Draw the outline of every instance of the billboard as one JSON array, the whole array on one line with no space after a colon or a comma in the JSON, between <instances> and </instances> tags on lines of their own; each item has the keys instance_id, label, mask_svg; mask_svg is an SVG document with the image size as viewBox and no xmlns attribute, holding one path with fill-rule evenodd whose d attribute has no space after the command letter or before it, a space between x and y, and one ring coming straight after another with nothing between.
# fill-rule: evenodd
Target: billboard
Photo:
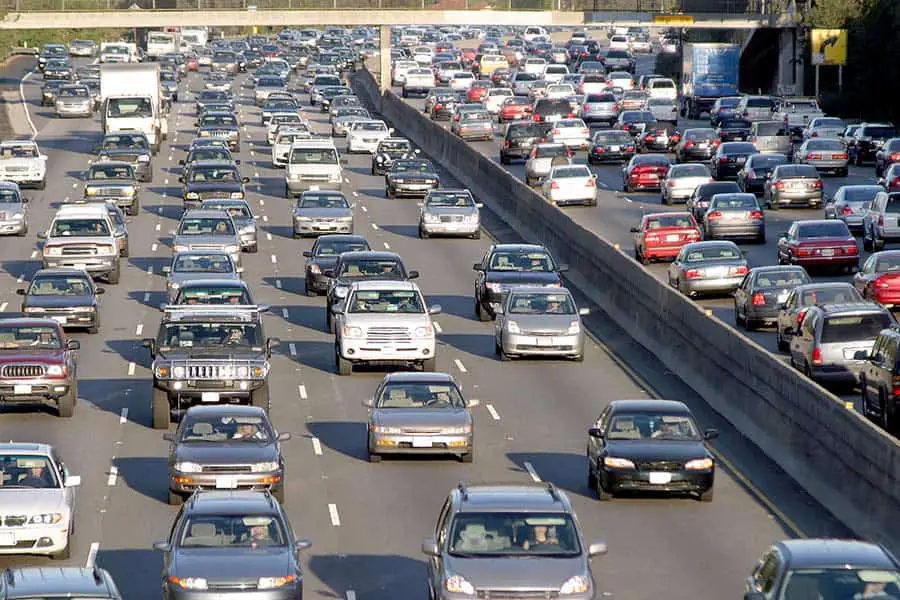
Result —
<instances>
[{"instance_id":1,"label":"billboard","mask_svg":"<svg viewBox=\"0 0 900 600\"><path fill-rule=\"evenodd\" d=\"M823 65L842 66L846 64L847 58L847 30L841 29L813 29L810 33L812 65Z\"/></svg>"}]
</instances>

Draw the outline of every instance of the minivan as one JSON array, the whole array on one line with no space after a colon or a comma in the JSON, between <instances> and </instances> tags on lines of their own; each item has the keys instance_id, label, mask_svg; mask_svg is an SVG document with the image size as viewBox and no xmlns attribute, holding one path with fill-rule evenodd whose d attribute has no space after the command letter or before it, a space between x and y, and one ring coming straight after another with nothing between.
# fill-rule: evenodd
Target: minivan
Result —
<instances>
[{"instance_id":1,"label":"minivan","mask_svg":"<svg viewBox=\"0 0 900 600\"><path fill-rule=\"evenodd\" d=\"M749 141L754 144L760 153L775 153L789 156L792 150L792 144L790 132L783 121L771 120L761 120L751 123Z\"/></svg>"},{"instance_id":2,"label":"minivan","mask_svg":"<svg viewBox=\"0 0 900 600\"><path fill-rule=\"evenodd\" d=\"M333 141L329 139L306 139L295 141L292 145L288 154L285 176L285 197L290 198L312 189L335 190L341 191L343 181L342 162Z\"/></svg>"}]
</instances>

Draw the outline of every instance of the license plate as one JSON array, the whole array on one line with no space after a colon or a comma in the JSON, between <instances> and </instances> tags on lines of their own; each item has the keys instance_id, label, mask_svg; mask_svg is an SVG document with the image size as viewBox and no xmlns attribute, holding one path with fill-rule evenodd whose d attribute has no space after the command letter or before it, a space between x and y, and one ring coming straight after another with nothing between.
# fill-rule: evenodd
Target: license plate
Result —
<instances>
[{"instance_id":1,"label":"license plate","mask_svg":"<svg viewBox=\"0 0 900 600\"><path fill-rule=\"evenodd\" d=\"M5 547L11 546L15 546L17 542L15 535L12 533L0 533L0 546Z\"/></svg>"},{"instance_id":2,"label":"license plate","mask_svg":"<svg viewBox=\"0 0 900 600\"><path fill-rule=\"evenodd\" d=\"M657 180L659 179L659 175L655 174L647 174L645 177L650 180Z\"/></svg>"},{"instance_id":3,"label":"license plate","mask_svg":"<svg viewBox=\"0 0 900 600\"><path fill-rule=\"evenodd\" d=\"M316 224L314 228L318 230L332 230L336 228L336 225L330 224Z\"/></svg>"},{"instance_id":4,"label":"license plate","mask_svg":"<svg viewBox=\"0 0 900 600\"><path fill-rule=\"evenodd\" d=\"M736 162L739 164L744 164L746 161L746 157L737 157Z\"/></svg>"},{"instance_id":5,"label":"license plate","mask_svg":"<svg viewBox=\"0 0 900 600\"><path fill-rule=\"evenodd\" d=\"M14 385L14 394L19 395L26 395L32 393L32 385Z\"/></svg>"},{"instance_id":6,"label":"license plate","mask_svg":"<svg viewBox=\"0 0 900 600\"><path fill-rule=\"evenodd\" d=\"M834 249L823 249L821 252L822 256L829 256L829 257L834 255Z\"/></svg>"},{"instance_id":7,"label":"license plate","mask_svg":"<svg viewBox=\"0 0 900 600\"><path fill-rule=\"evenodd\" d=\"M706 270L706 275L709 277L725 277L728 273L728 267L716 267L714 268L710 268Z\"/></svg>"},{"instance_id":8,"label":"license plate","mask_svg":"<svg viewBox=\"0 0 900 600\"><path fill-rule=\"evenodd\" d=\"M552 338L547 338L539 337L537 338L536 339L536 345L539 346L545 347L552 346L553 342Z\"/></svg>"},{"instance_id":9,"label":"license plate","mask_svg":"<svg viewBox=\"0 0 900 600\"><path fill-rule=\"evenodd\" d=\"M87 265L83 263L79 263L74 265L74 268L78 269L85 270Z\"/></svg>"},{"instance_id":10,"label":"license plate","mask_svg":"<svg viewBox=\"0 0 900 600\"><path fill-rule=\"evenodd\" d=\"M67 322L67 317L63 316L53 316L52 319L61 324L66 324Z\"/></svg>"},{"instance_id":11,"label":"license plate","mask_svg":"<svg viewBox=\"0 0 900 600\"><path fill-rule=\"evenodd\" d=\"M621 151L621 146L611 146L610 149L611 152L617 152Z\"/></svg>"},{"instance_id":12,"label":"license plate","mask_svg":"<svg viewBox=\"0 0 900 600\"><path fill-rule=\"evenodd\" d=\"M649 483L656 485L664 485L670 483L672 478L672 474L664 472L650 472L649 475Z\"/></svg>"},{"instance_id":13,"label":"license plate","mask_svg":"<svg viewBox=\"0 0 900 600\"><path fill-rule=\"evenodd\" d=\"M237 489L237 478L233 477L217 477L215 483L215 487L218 489Z\"/></svg>"},{"instance_id":14,"label":"license plate","mask_svg":"<svg viewBox=\"0 0 900 600\"><path fill-rule=\"evenodd\" d=\"M205 403L214 403L219 402L219 397L220 397L218 392L201 392L201 401Z\"/></svg>"},{"instance_id":15,"label":"license plate","mask_svg":"<svg viewBox=\"0 0 900 600\"><path fill-rule=\"evenodd\" d=\"M701 149L706 149L708 148L708 144L706 143L701 143L696 146Z\"/></svg>"},{"instance_id":16,"label":"license plate","mask_svg":"<svg viewBox=\"0 0 900 600\"><path fill-rule=\"evenodd\" d=\"M412 437L412 447L417 448L431 448L433 444L432 443L432 438L428 437Z\"/></svg>"},{"instance_id":17,"label":"license plate","mask_svg":"<svg viewBox=\"0 0 900 600\"><path fill-rule=\"evenodd\" d=\"M667 235L665 239L666 239L667 242L676 242L680 240L680 236L677 234L670 234L672 235Z\"/></svg>"}]
</instances>

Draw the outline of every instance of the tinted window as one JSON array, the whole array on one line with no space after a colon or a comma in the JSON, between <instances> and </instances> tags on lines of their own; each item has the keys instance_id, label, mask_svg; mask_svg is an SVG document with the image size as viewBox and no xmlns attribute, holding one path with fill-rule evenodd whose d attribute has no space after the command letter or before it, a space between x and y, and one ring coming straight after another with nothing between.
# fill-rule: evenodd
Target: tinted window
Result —
<instances>
[{"instance_id":1,"label":"tinted window","mask_svg":"<svg viewBox=\"0 0 900 600\"><path fill-rule=\"evenodd\" d=\"M582 552L574 520L566 513L551 513L517 512L505 513L478 511L457 513L451 526L449 551L451 555L470 556L577 556Z\"/></svg>"},{"instance_id":2,"label":"tinted window","mask_svg":"<svg viewBox=\"0 0 900 600\"><path fill-rule=\"evenodd\" d=\"M757 123L757 135L765 137L778 136L785 136L789 135L782 123L774 122Z\"/></svg>"},{"instance_id":3,"label":"tinted window","mask_svg":"<svg viewBox=\"0 0 900 600\"><path fill-rule=\"evenodd\" d=\"M778 177L783 178L811 178L818 179L818 174L816 168L810 165L786 165L778 168Z\"/></svg>"},{"instance_id":4,"label":"tinted window","mask_svg":"<svg viewBox=\"0 0 900 600\"><path fill-rule=\"evenodd\" d=\"M845 202L850 203L861 203L873 200L876 194L884 190L879 186L855 186L845 188L843 197Z\"/></svg>"},{"instance_id":5,"label":"tinted window","mask_svg":"<svg viewBox=\"0 0 900 600\"><path fill-rule=\"evenodd\" d=\"M838 316L826 317L823 326L821 337L822 343L846 342L875 339L882 330L888 328L892 323L891 317L885 313L872 314L853 316Z\"/></svg>"},{"instance_id":6,"label":"tinted window","mask_svg":"<svg viewBox=\"0 0 900 600\"><path fill-rule=\"evenodd\" d=\"M787 158L782 155L770 155L760 154L752 157L752 162L753 168L770 168L787 163Z\"/></svg>"},{"instance_id":7,"label":"tinted window","mask_svg":"<svg viewBox=\"0 0 900 600\"><path fill-rule=\"evenodd\" d=\"M722 144L721 150L722 154L729 154L752 153L756 153L756 148L751 143L733 142Z\"/></svg>"},{"instance_id":8,"label":"tinted window","mask_svg":"<svg viewBox=\"0 0 900 600\"><path fill-rule=\"evenodd\" d=\"M818 222L801 225L797 227L797 236L802 239L828 238L841 237L850 237L849 231L844 223L840 221L833 222Z\"/></svg>"},{"instance_id":9,"label":"tinted window","mask_svg":"<svg viewBox=\"0 0 900 600\"><path fill-rule=\"evenodd\" d=\"M746 105L749 108L770 108L775 105L773 100L768 98L749 98Z\"/></svg>"},{"instance_id":10,"label":"tinted window","mask_svg":"<svg viewBox=\"0 0 900 600\"><path fill-rule=\"evenodd\" d=\"M893 137L896 133L894 128L871 126L862 128L861 135L865 137L888 138Z\"/></svg>"},{"instance_id":11,"label":"tinted window","mask_svg":"<svg viewBox=\"0 0 900 600\"><path fill-rule=\"evenodd\" d=\"M694 247L687 255L685 259L688 262L700 262L714 260L734 260L742 258L740 250L731 245L707 245L699 247Z\"/></svg>"},{"instance_id":12,"label":"tinted window","mask_svg":"<svg viewBox=\"0 0 900 600\"><path fill-rule=\"evenodd\" d=\"M778 288L793 287L807 283L809 280L805 273L795 270L785 270L783 271L766 271L758 274L755 283L755 288Z\"/></svg>"},{"instance_id":13,"label":"tinted window","mask_svg":"<svg viewBox=\"0 0 900 600\"><path fill-rule=\"evenodd\" d=\"M900 213L900 196L896 195L892 195L888 197L885 209L885 213L891 213L893 214Z\"/></svg>"}]
</instances>

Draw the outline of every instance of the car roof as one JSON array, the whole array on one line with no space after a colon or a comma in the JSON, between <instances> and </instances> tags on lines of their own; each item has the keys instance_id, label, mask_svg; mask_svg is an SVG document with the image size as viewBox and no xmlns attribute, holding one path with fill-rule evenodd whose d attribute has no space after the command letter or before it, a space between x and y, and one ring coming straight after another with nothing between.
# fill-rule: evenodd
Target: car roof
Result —
<instances>
[{"instance_id":1,"label":"car roof","mask_svg":"<svg viewBox=\"0 0 900 600\"><path fill-rule=\"evenodd\" d=\"M90 277L85 270L73 267L69 268L61 267L63 268L48 268L40 269L33 274L33 279L42 276L69 276L80 275L86 277Z\"/></svg>"},{"instance_id":2,"label":"car roof","mask_svg":"<svg viewBox=\"0 0 900 600\"><path fill-rule=\"evenodd\" d=\"M749 272L751 273L781 272L789 271L805 272L804 267L797 265L770 265L766 266L754 267Z\"/></svg>"},{"instance_id":3,"label":"car roof","mask_svg":"<svg viewBox=\"0 0 900 600\"><path fill-rule=\"evenodd\" d=\"M30 442L11 442L0 442L0 452L5 453L15 453L31 455L50 455L52 448L49 444ZM21 321L43 321L46 319L21 319Z\"/></svg>"},{"instance_id":4,"label":"car roof","mask_svg":"<svg viewBox=\"0 0 900 600\"><path fill-rule=\"evenodd\" d=\"M832 219L809 219L805 220L799 220L793 222L797 225L816 225L830 223L839 222L838 220ZM793 166L805 166L803 165L790 165Z\"/></svg>"},{"instance_id":5,"label":"car roof","mask_svg":"<svg viewBox=\"0 0 900 600\"><path fill-rule=\"evenodd\" d=\"M220 218L224 216L230 218L230 215L226 212L222 210L206 209L192 209L186 211L182 216L181 220L188 218L194 218L213 217Z\"/></svg>"},{"instance_id":6,"label":"car roof","mask_svg":"<svg viewBox=\"0 0 900 600\"><path fill-rule=\"evenodd\" d=\"M235 117L234 113L230 111L220 110L213 110L205 112L203 116L230 116Z\"/></svg>"},{"instance_id":7,"label":"car roof","mask_svg":"<svg viewBox=\"0 0 900 600\"><path fill-rule=\"evenodd\" d=\"M91 569L80 567L33 567L29 568L7 569L4 574L2 583L6 586L4 598L54 597L111 598L114 591L108 583L112 578L107 571L95 567Z\"/></svg>"},{"instance_id":8,"label":"car roof","mask_svg":"<svg viewBox=\"0 0 900 600\"><path fill-rule=\"evenodd\" d=\"M358 251L352 251L341 253L339 257L343 260L358 259L394 259L399 262L403 262L401 256L398 254L393 252L372 250L360 250Z\"/></svg>"},{"instance_id":9,"label":"car roof","mask_svg":"<svg viewBox=\"0 0 900 600\"><path fill-rule=\"evenodd\" d=\"M225 514L260 513L277 514L278 510L271 496L267 492L244 490L235 491L206 491L195 493L191 498L187 506L188 512L192 514Z\"/></svg>"},{"instance_id":10,"label":"car roof","mask_svg":"<svg viewBox=\"0 0 900 600\"><path fill-rule=\"evenodd\" d=\"M692 213L688 211L675 211L673 212L661 212L647 213L643 215L643 219L650 219L666 217L682 217L691 216Z\"/></svg>"},{"instance_id":11,"label":"car roof","mask_svg":"<svg viewBox=\"0 0 900 600\"><path fill-rule=\"evenodd\" d=\"M382 383L393 383L404 382L408 383L425 382L439 382L456 383L455 379L451 374L440 372L395 372L385 375Z\"/></svg>"},{"instance_id":12,"label":"car roof","mask_svg":"<svg viewBox=\"0 0 900 600\"><path fill-rule=\"evenodd\" d=\"M189 408L186 415L221 415L223 414L241 416L258 416L268 420L265 410L261 407L257 407L248 405L232 404L216 404L212 405L196 405Z\"/></svg>"},{"instance_id":13,"label":"car roof","mask_svg":"<svg viewBox=\"0 0 900 600\"><path fill-rule=\"evenodd\" d=\"M222 159L199 159L191 162L191 168L204 167L234 168L236 164L232 158L232 160Z\"/></svg>"},{"instance_id":14,"label":"car roof","mask_svg":"<svg viewBox=\"0 0 900 600\"><path fill-rule=\"evenodd\" d=\"M522 484L510 483L508 484L481 484L469 486L460 483L455 492L460 499L465 511L496 511L520 513L535 512L571 513L572 509L567 496L550 484Z\"/></svg>"},{"instance_id":15,"label":"car roof","mask_svg":"<svg viewBox=\"0 0 900 600\"><path fill-rule=\"evenodd\" d=\"M104 216L108 216L108 210L105 204L96 203L98 204L78 204L64 205L58 208L56 214L57 217L64 216L64 217L83 216L95 216L99 214Z\"/></svg>"},{"instance_id":16,"label":"car roof","mask_svg":"<svg viewBox=\"0 0 900 600\"><path fill-rule=\"evenodd\" d=\"M509 290L510 294L514 292L519 293L524 293L550 295L566 294L572 296L571 292L568 288L562 287L548 287L540 285L514 285Z\"/></svg>"},{"instance_id":17,"label":"car roof","mask_svg":"<svg viewBox=\"0 0 900 600\"><path fill-rule=\"evenodd\" d=\"M383 280L379 279L375 280L365 279L353 283L350 290L369 291L400 290L409 291L419 291L418 287L413 281L397 280Z\"/></svg>"},{"instance_id":18,"label":"car roof","mask_svg":"<svg viewBox=\"0 0 900 600\"><path fill-rule=\"evenodd\" d=\"M307 190L301 193L301 198L308 195L315 196L328 196L341 197L346 198L345 194L341 191L337 190Z\"/></svg>"},{"instance_id":19,"label":"car roof","mask_svg":"<svg viewBox=\"0 0 900 600\"><path fill-rule=\"evenodd\" d=\"M670 400L658 399L623 399L610 402L609 407L612 414L628 412L655 412L676 413L690 415L691 411L684 402Z\"/></svg>"},{"instance_id":20,"label":"car roof","mask_svg":"<svg viewBox=\"0 0 900 600\"><path fill-rule=\"evenodd\" d=\"M207 250L187 250L176 252L173 256L173 260L175 257L190 256L206 256L215 255L222 256L231 258L229 254L223 250L213 249Z\"/></svg>"},{"instance_id":21,"label":"car roof","mask_svg":"<svg viewBox=\"0 0 900 600\"><path fill-rule=\"evenodd\" d=\"M355 234L328 234L317 237L319 238L315 241L318 243L325 241L333 241L337 242L342 241L362 241L368 243L368 240L364 236Z\"/></svg>"},{"instance_id":22,"label":"car roof","mask_svg":"<svg viewBox=\"0 0 900 600\"><path fill-rule=\"evenodd\" d=\"M887 550L880 546L872 543L855 540L829 539L793 539L779 542L776 546L787 559L788 568L859 567L878 569L897 569L898 565L895 559Z\"/></svg>"},{"instance_id":23,"label":"car roof","mask_svg":"<svg viewBox=\"0 0 900 600\"><path fill-rule=\"evenodd\" d=\"M859 302L834 304L822 304L818 306L822 311L829 315L848 313L886 313L887 309L872 302L863 301Z\"/></svg>"}]
</instances>

